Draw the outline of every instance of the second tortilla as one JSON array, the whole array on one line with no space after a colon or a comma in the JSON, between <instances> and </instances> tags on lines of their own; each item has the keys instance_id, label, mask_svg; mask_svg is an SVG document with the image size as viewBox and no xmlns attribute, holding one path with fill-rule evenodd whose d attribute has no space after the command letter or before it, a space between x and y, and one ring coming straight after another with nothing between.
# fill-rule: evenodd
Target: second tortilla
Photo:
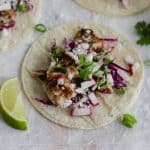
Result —
<instances>
[{"instance_id":1,"label":"second tortilla","mask_svg":"<svg viewBox=\"0 0 150 150\"><path fill-rule=\"evenodd\" d=\"M101 15L114 16L123 16L132 15L141 11L149 7L150 7L150 0L125 0L129 2L121 2L121 0L75 0L77 3L83 7L88 9ZM127 3L129 4L126 4Z\"/></svg>"}]
</instances>

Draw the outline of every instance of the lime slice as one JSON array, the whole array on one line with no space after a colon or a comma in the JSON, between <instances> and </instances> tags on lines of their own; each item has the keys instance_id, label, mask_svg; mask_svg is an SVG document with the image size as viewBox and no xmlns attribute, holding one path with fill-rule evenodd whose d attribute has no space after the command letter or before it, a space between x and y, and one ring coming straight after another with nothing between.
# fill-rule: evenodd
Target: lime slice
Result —
<instances>
[{"instance_id":1,"label":"lime slice","mask_svg":"<svg viewBox=\"0 0 150 150\"><path fill-rule=\"evenodd\" d=\"M25 112L24 106L22 98L21 92L17 78L13 78L5 82L2 86L0 93L0 104L1 108L0 108L3 118L6 122L7 123L13 127L17 129L24 130L28 129L27 128L27 122Z\"/></svg>"}]
</instances>

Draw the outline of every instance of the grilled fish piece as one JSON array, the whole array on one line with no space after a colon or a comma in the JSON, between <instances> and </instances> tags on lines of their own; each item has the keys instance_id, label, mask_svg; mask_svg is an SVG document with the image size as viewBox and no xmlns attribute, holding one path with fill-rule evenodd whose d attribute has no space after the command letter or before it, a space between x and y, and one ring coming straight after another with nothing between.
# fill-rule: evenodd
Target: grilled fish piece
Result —
<instances>
[{"instance_id":1,"label":"grilled fish piece","mask_svg":"<svg viewBox=\"0 0 150 150\"><path fill-rule=\"evenodd\" d=\"M66 75L59 73L49 72L48 70L47 75L47 79L44 83L43 81L43 86L44 90L46 93L48 97L52 102L54 104L57 106L59 106L63 108L70 106L72 103L71 98L75 97L75 91L74 87L71 83L69 79L68 79Z\"/></svg>"},{"instance_id":2,"label":"grilled fish piece","mask_svg":"<svg viewBox=\"0 0 150 150\"><path fill-rule=\"evenodd\" d=\"M93 30L84 28L83 28L77 32L74 38L75 42L78 43L86 43L86 42L90 43L94 43L99 41L99 38L94 34Z\"/></svg>"}]
</instances>

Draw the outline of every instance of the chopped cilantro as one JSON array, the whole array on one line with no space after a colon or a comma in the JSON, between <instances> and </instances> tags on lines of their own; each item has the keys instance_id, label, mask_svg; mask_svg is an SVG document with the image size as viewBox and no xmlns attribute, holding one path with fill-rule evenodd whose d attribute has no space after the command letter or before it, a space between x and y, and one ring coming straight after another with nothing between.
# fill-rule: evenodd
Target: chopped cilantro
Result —
<instances>
[{"instance_id":1,"label":"chopped cilantro","mask_svg":"<svg viewBox=\"0 0 150 150\"><path fill-rule=\"evenodd\" d=\"M136 32L140 37L138 41L137 40L137 44L142 45L149 45L150 43L150 23L147 23L144 21L140 22L138 22L135 26Z\"/></svg>"}]
</instances>

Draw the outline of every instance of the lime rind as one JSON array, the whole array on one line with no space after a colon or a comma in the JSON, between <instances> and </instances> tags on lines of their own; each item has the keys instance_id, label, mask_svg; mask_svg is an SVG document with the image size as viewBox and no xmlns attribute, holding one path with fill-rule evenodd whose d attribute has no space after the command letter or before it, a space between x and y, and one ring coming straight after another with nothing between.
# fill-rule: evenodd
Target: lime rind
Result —
<instances>
[{"instance_id":1,"label":"lime rind","mask_svg":"<svg viewBox=\"0 0 150 150\"><path fill-rule=\"evenodd\" d=\"M27 129L27 121L25 115L24 104L23 104L21 92L18 90L19 84L17 78L12 78L14 79L11 79L5 82L1 89L0 94L0 110L3 118L6 122L8 124L14 128L16 129L25 130ZM8 105L5 106L6 102L3 98L4 90L6 93L6 90L8 93L9 89L8 92L7 89L7 87L11 81L14 85L18 86L16 88L18 93L14 102L16 103L11 105L13 105L13 109L9 110L6 106L10 106ZM8 89L10 87L9 85Z\"/></svg>"},{"instance_id":2,"label":"lime rind","mask_svg":"<svg viewBox=\"0 0 150 150\"><path fill-rule=\"evenodd\" d=\"M27 121L25 120L19 120L17 119L4 109L3 110L3 106L1 106L1 113L3 118L6 122L8 124L14 128L17 129L23 130L27 130Z\"/></svg>"}]
</instances>

